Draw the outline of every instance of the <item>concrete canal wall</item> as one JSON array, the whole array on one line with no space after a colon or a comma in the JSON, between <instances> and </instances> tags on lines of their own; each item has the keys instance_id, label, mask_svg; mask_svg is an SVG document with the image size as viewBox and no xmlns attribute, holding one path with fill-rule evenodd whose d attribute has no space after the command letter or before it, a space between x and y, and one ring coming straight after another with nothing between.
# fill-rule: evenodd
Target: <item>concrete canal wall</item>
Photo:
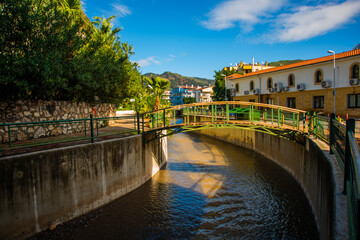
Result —
<instances>
[{"instance_id":1,"label":"concrete canal wall","mask_svg":"<svg viewBox=\"0 0 360 240\"><path fill-rule=\"evenodd\" d=\"M302 187L314 212L321 239L347 239L346 214L342 214L343 219L336 219L336 208L340 208L335 204L339 202L335 195L339 195L344 203L344 198L341 193L337 193L335 185L339 185L336 181L334 174L334 166L317 144L309 138L305 138L305 146L289 140L265 133L241 129L229 128L231 129L212 129L198 130L199 133L219 139L254 151L277 163L292 174L292 175ZM345 226L336 226L341 224ZM346 208L346 205L341 208Z\"/></svg>"},{"instance_id":2,"label":"concrete canal wall","mask_svg":"<svg viewBox=\"0 0 360 240\"><path fill-rule=\"evenodd\" d=\"M23 239L45 229L93 210L137 188L147 181L166 163L168 158L166 138L145 143L142 136L137 135L119 139L105 141L97 143L80 145L8 157L0 159L0 239Z\"/></svg>"}]
</instances>

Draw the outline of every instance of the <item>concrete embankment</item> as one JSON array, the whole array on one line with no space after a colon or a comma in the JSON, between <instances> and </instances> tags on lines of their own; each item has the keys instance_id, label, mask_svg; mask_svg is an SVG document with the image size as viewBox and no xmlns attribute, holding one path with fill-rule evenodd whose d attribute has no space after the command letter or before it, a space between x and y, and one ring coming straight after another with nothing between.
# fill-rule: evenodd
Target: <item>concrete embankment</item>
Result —
<instances>
[{"instance_id":1,"label":"concrete embankment","mask_svg":"<svg viewBox=\"0 0 360 240\"><path fill-rule=\"evenodd\" d=\"M306 137L304 145L291 141L287 139L265 133L242 129L206 129L197 131L198 133L213 137L254 151L277 163L292 174L292 175L302 187L306 195L313 210L320 234L321 239L347 239L346 198L341 192L342 188L342 177L339 169L336 163L312 140Z\"/></svg>"},{"instance_id":2,"label":"concrete embankment","mask_svg":"<svg viewBox=\"0 0 360 240\"><path fill-rule=\"evenodd\" d=\"M0 159L0 239L23 239L45 229L93 210L137 188L150 179L167 161L168 156L167 149L167 139L163 138L146 143L141 135L111 140L90 144L80 145L8 157Z\"/></svg>"}]
</instances>

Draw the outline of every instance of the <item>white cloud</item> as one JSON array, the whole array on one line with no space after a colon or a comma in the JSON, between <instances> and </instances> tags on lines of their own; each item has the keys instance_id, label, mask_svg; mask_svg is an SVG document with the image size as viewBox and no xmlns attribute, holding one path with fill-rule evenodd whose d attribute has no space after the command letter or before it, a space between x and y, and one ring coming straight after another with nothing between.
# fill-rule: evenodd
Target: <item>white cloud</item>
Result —
<instances>
[{"instance_id":1,"label":"white cloud","mask_svg":"<svg viewBox=\"0 0 360 240\"><path fill-rule=\"evenodd\" d=\"M140 67L150 66L148 65L154 64L161 65L161 62L155 59L156 58L152 56L145 59L142 59L136 62L139 64Z\"/></svg>"},{"instance_id":2,"label":"white cloud","mask_svg":"<svg viewBox=\"0 0 360 240\"><path fill-rule=\"evenodd\" d=\"M337 5L331 4L316 6L305 6L298 8L293 14L283 14L276 20L277 26L281 26L272 34L275 36L275 41L282 42L292 42L299 41L322 35L343 25L349 21L360 12L360 1L356 0L350 0Z\"/></svg>"},{"instance_id":3,"label":"white cloud","mask_svg":"<svg viewBox=\"0 0 360 240\"><path fill-rule=\"evenodd\" d=\"M116 15L120 17L124 17L128 15L131 15L132 13L128 6L118 3L114 3L113 5L112 3L112 6L116 12Z\"/></svg>"},{"instance_id":4,"label":"white cloud","mask_svg":"<svg viewBox=\"0 0 360 240\"><path fill-rule=\"evenodd\" d=\"M219 4L219 5L208 14L209 20L201 22L203 26L211 30L221 30L230 28L235 27L238 23L244 30L250 30L254 24L258 23L261 20L260 17L269 17L269 13L277 11L284 4L285 0L254 0L250 1L246 0L229 0Z\"/></svg>"}]
</instances>

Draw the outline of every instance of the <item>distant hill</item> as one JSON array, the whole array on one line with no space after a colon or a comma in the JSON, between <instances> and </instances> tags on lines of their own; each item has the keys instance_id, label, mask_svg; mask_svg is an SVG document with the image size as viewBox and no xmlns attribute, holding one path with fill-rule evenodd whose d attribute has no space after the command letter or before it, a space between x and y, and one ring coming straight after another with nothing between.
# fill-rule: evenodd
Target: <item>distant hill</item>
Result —
<instances>
[{"instance_id":1,"label":"distant hill","mask_svg":"<svg viewBox=\"0 0 360 240\"><path fill-rule=\"evenodd\" d=\"M216 82L213 80L203 78L193 77L186 77L176 73L166 72L165 72L161 74L148 73L144 74L145 77L149 77L152 75L156 77L160 77L168 79L170 82L170 87L171 89L180 85L183 86L188 85L201 86L205 86L212 85Z\"/></svg>"},{"instance_id":2,"label":"distant hill","mask_svg":"<svg viewBox=\"0 0 360 240\"><path fill-rule=\"evenodd\" d=\"M271 62L267 65L272 66L282 66L294 63L296 63L304 60L298 59L295 60L282 60L275 62Z\"/></svg>"}]
</instances>

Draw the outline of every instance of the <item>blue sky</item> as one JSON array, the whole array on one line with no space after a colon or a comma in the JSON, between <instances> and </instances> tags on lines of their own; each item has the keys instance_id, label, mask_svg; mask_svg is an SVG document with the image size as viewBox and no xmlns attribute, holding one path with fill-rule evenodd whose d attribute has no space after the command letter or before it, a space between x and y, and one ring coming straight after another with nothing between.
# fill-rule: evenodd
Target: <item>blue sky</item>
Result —
<instances>
[{"instance_id":1,"label":"blue sky","mask_svg":"<svg viewBox=\"0 0 360 240\"><path fill-rule=\"evenodd\" d=\"M283 0L152 0L82 0L84 10L90 19L95 16L118 16L114 24L123 29L119 34L121 42L128 42L134 46L135 55L131 57L132 61L138 62L142 73L152 72L160 74L166 70L188 76L201 77L213 79L214 71L239 62L251 62L253 56L257 62L299 59L310 59L328 55L327 50L331 49L338 53L350 50L360 42L360 0L301 0L295 1Z\"/></svg>"}]
</instances>

